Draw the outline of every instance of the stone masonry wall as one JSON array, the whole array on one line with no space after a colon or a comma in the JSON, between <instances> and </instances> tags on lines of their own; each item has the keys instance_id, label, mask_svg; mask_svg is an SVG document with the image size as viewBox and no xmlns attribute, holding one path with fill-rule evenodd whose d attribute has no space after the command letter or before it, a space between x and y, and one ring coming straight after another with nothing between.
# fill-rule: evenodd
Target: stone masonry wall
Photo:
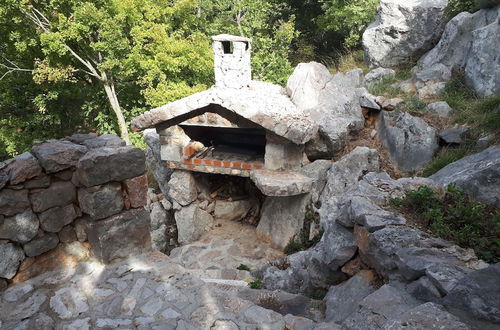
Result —
<instances>
[{"instance_id":1,"label":"stone masonry wall","mask_svg":"<svg viewBox=\"0 0 500 330\"><path fill-rule=\"evenodd\" d=\"M74 241L89 241L92 254L104 262L124 257L131 253L140 253L151 248L151 241L149 231L149 213L143 209L147 199L147 178L145 174L145 156L143 151L131 146L126 146L123 140L113 135L100 135L92 134L77 134L61 140L51 140L33 145L31 152L26 152L4 162L0 162L0 282L14 278L22 262L27 261L55 248L60 243L68 243Z\"/></svg>"}]
</instances>

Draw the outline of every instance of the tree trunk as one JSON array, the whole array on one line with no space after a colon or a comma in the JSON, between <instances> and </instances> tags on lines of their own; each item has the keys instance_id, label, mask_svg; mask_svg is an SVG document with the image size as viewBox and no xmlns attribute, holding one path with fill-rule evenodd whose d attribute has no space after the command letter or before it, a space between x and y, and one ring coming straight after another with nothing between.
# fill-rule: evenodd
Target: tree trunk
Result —
<instances>
[{"instance_id":1,"label":"tree trunk","mask_svg":"<svg viewBox=\"0 0 500 330\"><path fill-rule=\"evenodd\" d=\"M109 101L112 108L117 118L119 126L121 138L125 141L127 145L131 144L130 142L128 130L125 119L117 98L113 83L105 80L104 84L104 88Z\"/></svg>"}]
</instances>

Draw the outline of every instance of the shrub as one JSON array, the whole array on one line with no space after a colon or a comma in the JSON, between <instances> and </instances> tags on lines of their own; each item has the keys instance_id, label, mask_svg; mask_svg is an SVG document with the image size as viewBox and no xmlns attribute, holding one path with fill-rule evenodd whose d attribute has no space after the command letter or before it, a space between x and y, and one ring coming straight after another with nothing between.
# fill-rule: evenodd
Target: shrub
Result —
<instances>
[{"instance_id":1,"label":"shrub","mask_svg":"<svg viewBox=\"0 0 500 330\"><path fill-rule=\"evenodd\" d=\"M247 266L243 264L241 264L236 268L239 270L251 271L249 270L251 269Z\"/></svg>"},{"instance_id":2,"label":"shrub","mask_svg":"<svg viewBox=\"0 0 500 330\"><path fill-rule=\"evenodd\" d=\"M253 289L262 289L263 287L263 285L261 281L259 280L255 280L249 283L249 287Z\"/></svg>"},{"instance_id":3,"label":"shrub","mask_svg":"<svg viewBox=\"0 0 500 330\"><path fill-rule=\"evenodd\" d=\"M453 241L462 247L474 249L478 257L490 263L498 262L500 258L500 211L493 206L483 204L469 197L454 185L449 185L444 192L440 193L427 186L422 186L415 190L407 193L406 198L393 200L392 204L417 217L422 221L421 225L439 237Z\"/></svg>"},{"instance_id":4,"label":"shrub","mask_svg":"<svg viewBox=\"0 0 500 330\"><path fill-rule=\"evenodd\" d=\"M489 8L499 4L498 0L449 0L448 5L445 10L446 16L450 19L462 12L468 12L472 13L478 10L485 8Z\"/></svg>"}]
</instances>

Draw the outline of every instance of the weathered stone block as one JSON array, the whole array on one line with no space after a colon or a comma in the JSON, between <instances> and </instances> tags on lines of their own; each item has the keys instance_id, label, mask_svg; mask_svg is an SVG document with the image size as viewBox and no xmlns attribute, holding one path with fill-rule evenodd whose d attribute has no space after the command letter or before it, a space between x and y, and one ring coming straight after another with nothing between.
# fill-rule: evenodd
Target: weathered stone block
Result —
<instances>
[{"instance_id":1,"label":"weathered stone block","mask_svg":"<svg viewBox=\"0 0 500 330\"><path fill-rule=\"evenodd\" d=\"M20 190L4 189L0 191L0 214L7 216L12 216L16 214L20 213L27 209L30 205L28 198L28 190Z\"/></svg>"},{"instance_id":2,"label":"weathered stone block","mask_svg":"<svg viewBox=\"0 0 500 330\"><path fill-rule=\"evenodd\" d=\"M49 176L45 174L42 174L30 180L23 183L25 189L40 189L49 187L51 182L50 176Z\"/></svg>"},{"instance_id":3,"label":"weathered stone block","mask_svg":"<svg viewBox=\"0 0 500 330\"><path fill-rule=\"evenodd\" d=\"M10 279L14 277L21 262L25 259L25 255L22 249L10 243L0 243L0 278L5 278Z\"/></svg>"},{"instance_id":4,"label":"weathered stone block","mask_svg":"<svg viewBox=\"0 0 500 330\"><path fill-rule=\"evenodd\" d=\"M194 201L197 197L198 193L197 189L196 182L192 173L187 171L181 171L177 170L172 173L169 183L168 181L169 191L169 196L181 205L184 206L188 205Z\"/></svg>"},{"instance_id":5,"label":"weathered stone block","mask_svg":"<svg viewBox=\"0 0 500 330\"><path fill-rule=\"evenodd\" d=\"M65 226L59 233L58 232L59 240L61 243L67 243L74 242L78 240L77 237L75 230L73 226Z\"/></svg>"},{"instance_id":6,"label":"weathered stone block","mask_svg":"<svg viewBox=\"0 0 500 330\"><path fill-rule=\"evenodd\" d=\"M273 142L268 140L266 144L265 151L265 168L268 170L294 170L300 168L304 155L304 146L291 143L281 142Z\"/></svg>"},{"instance_id":7,"label":"weathered stone block","mask_svg":"<svg viewBox=\"0 0 500 330\"><path fill-rule=\"evenodd\" d=\"M134 178L123 180L123 187L126 194L126 205L130 207L135 208L141 207L147 204L148 180L146 174Z\"/></svg>"},{"instance_id":8,"label":"weathered stone block","mask_svg":"<svg viewBox=\"0 0 500 330\"><path fill-rule=\"evenodd\" d=\"M56 247L59 242L58 235L53 233L47 233L42 236L31 241L25 244L24 244L23 248L25 252L28 257L34 257L42 254L51 250Z\"/></svg>"},{"instance_id":9,"label":"weathered stone block","mask_svg":"<svg viewBox=\"0 0 500 330\"><path fill-rule=\"evenodd\" d=\"M238 221L244 218L247 214L254 204L252 200L246 199L248 200L229 201L223 200L218 200L215 202L214 217L220 220L231 220Z\"/></svg>"},{"instance_id":10,"label":"weathered stone block","mask_svg":"<svg viewBox=\"0 0 500 330\"><path fill-rule=\"evenodd\" d=\"M94 256L103 262L108 263L115 259L128 257L134 255L144 253L151 250L150 223L150 217L148 212L143 209L131 209L101 221L92 223L88 231L88 235L89 241L92 247L91 252Z\"/></svg>"},{"instance_id":11,"label":"weathered stone block","mask_svg":"<svg viewBox=\"0 0 500 330\"><path fill-rule=\"evenodd\" d=\"M64 226L70 224L77 217L77 213L73 204L70 204L63 207L57 207L51 208L45 211L39 215L40 223L41 228L46 231L56 233L60 231Z\"/></svg>"},{"instance_id":12,"label":"weathered stone block","mask_svg":"<svg viewBox=\"0 0 500 330\"><path fill-rule=\"evenodd\" d=\"M191 204L175 213L175 219L178 230L178 242L181 244L187 244L197 240L206 232L210 230L213 226L214 219L210 214L200 208L195 204Z\"/></svg>"},{"instance_id":13,"label":"weathered stone block","mask_svg":"<svg viewBox=\"0 0 500 330\"><path fill-rule=\"evenodd\" d=\"M29 209L24 212L16 215L12 217L5 218L0 224L0 239L6 239L21 243L27 242L37 235L39 225L39 221L36 215Z\"/></svg>"},{"instance_id":14,"label":"weathered stone block","mask_svg":"<svg viewBox=\"0 0 500 330\"><path fill-rule=\"evenodd\" d=\"M88 149L94 149L102 147L119 147L124 146L127 144L121 138L115 135L111 134L104 134L95 138L87 139L81 144L85 145Z\"/></svg>"},{"instance_id":15,"label":"weathered stone block","mask_svg":"<svg viewBox=\"0 0 500 330\"><path fill-rule=\"evenodd\" d=\"M16 185L41 174L42 169L36 158L29 152L25 152L5 162L7 166L1 171L7 171L10 178L10 185Z\"/></svg>"},{"instance_id":16,"label":"weathered stone block","mask_svg":"<svg viewBox=\"0 0 500 330\"><path fill-rule=\"evenodd\" d=\"M130 146L126 146L116 148L104 147L91 150L83 157L78 161L75 177L78 182L86 187L98 185L112 181L121 181L141 175L145 172L145 156L143 151L137 148Z\"/></svg>"},{"instance_id":17,"label":"weathered stone block","mask_svg":"<svg viewBox=\"0 0 500 330\"><path fill-rule=\"evenodd\" d=\"M78 161L88 150L85 146L76 144L69 141L59 140L50 140L46 142L34 145L32 149L33 154L37 157L39 161L46 173L54 173L76 165Z\"/></svg>"},{"instance_id":18,"label":"weathered stone block","mask_svg":"<svg viewBox=\"0 0 500 330\"><path fill-rule=\"evenodd\" d=\"M76 189L74 185L70 182L61 181L53 183L50 187L46 189L34 190L30 192L30 199L33 211L38 212L42 212L50 208L57 206L63 206L68 204L76 200Z\"/></svg>"},{"instance_id":19,"label":"weathered stone block","mask_svg":"<svg viewBox=\"0 0 500 330\"><path fill-rule=\"evenodd\" d=\"M95 220L102 219L118 213L124 208L124 202L122 196L121 184L116 182L104 185L87 188L80 188L78 191L78 199L81 210Z\"/></svg>"}]
</instances>

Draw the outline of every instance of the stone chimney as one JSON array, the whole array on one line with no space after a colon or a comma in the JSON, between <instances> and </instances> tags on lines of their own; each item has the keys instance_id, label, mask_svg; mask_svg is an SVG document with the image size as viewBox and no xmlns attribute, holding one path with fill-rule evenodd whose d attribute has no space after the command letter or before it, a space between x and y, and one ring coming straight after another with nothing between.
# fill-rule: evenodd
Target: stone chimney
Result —
<instances>
[{"instance_id":1,"label":"stone chimney","mask_svg":"<svg viewBox=\"0 0 500 330\"><path fill-rule=\"evenodd\" d=\"M251 39L243 37L242 37L223 34L212 37L213 42L214 58L215 86L226 88L233 88L237 89L247 87L252 79L251 74Z\"/></svg>"}]
</instances>

